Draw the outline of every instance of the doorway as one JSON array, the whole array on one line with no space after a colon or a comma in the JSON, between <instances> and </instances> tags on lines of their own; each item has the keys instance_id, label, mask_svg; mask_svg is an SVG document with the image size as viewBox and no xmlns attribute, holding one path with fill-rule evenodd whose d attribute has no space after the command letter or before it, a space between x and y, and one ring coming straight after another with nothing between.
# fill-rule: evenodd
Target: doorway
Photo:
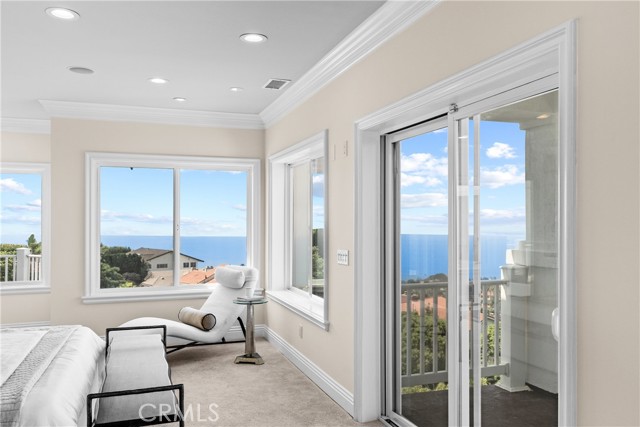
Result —
<instances>
[{"instance_id":1,"label":"doorway","mask_svg":"<svg viewBox=\"0 0 640 427\"><path fill-rule=\"evenodd\" d=\"M522 88L512 93L504 93L460 108L453 104L448 114L386 135L384 144L385 184L385 324L386 413L396 424L409 426L468 425L480 426L527 425L558 425L558 303L559 287L558 176L559 162L558 93L556 89L530 95Z\"/></svg>"}]
</instances>

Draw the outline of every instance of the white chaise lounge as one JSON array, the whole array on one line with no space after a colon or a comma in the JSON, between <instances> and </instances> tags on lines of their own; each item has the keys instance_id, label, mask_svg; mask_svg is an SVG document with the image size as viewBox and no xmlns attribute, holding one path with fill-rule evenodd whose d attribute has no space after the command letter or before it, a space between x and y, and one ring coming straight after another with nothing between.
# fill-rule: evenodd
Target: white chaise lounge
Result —
<instances>
[{"instance_id":1,"label":"white chaise lounge","mask_svg":"<svg viewBox=\"0 0 640 427\"><path fill-rule=\"evenodd\" d=\"M211 330L205 331L176 320L152 317L144 317L131 320L121 325L121 327L166 325L167 343L168 353L187 347L225 342L224 336L238 319L244 333L244 325L240 317L246 306L232 303L238 297L245 297L248 290L255 290L258 280L258 270L252 267L228 265L216 269L215 283L212 292L200 309L200 311L213 314L216 319L215 325Z\"/></svg>"}]
</instances>

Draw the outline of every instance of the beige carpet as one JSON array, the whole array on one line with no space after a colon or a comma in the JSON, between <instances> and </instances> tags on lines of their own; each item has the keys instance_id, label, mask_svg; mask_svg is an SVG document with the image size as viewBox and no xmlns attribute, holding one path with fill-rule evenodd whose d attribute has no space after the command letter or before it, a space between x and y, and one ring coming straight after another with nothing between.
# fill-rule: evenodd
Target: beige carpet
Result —
<instances>
[{"instance_id":1,"label":"beige carpet","mask_svg":"<svg viewBox=\"0 0 640 427\"><path fill-rule=\"evenodd\" d=\"M263 366L233 364L236 356L244 353L244 343L209 346L182 350L168 356L174 383L183 383L185 387L185 410L187 426L215 426L256 427L313 426L317 427L348 426L382 426L379 422L361 424L357 422L264 339L256 339L256 348L265 361Z\"/></svg>"}]
</instances>

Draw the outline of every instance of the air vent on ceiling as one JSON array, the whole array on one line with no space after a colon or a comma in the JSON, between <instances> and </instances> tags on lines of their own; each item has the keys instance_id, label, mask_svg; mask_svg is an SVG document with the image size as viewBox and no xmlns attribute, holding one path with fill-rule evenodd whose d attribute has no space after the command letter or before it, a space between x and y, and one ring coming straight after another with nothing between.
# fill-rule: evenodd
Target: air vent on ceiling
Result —
<instances>
[{"instance_id":1,"label":"air vent on ceiling","mask_svg":"<svg viewBox=\"0 0 640 427\"><path fill-rule=\"evenodd\" d=\"M289 83L290 83L291 80L283 79L271 79L265 84L264 88L269 89L279 90Z\"/></svg>"}]
</instances>

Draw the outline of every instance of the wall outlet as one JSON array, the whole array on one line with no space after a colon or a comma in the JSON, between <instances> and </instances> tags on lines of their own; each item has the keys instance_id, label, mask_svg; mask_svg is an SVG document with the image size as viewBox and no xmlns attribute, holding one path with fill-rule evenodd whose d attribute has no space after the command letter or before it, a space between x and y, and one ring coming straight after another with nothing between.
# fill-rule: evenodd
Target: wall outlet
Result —
<instances>
[{"instance_id":1,"label":"wall outlet","mask_svg":"<svg viewBox=\"0 0 640 427\"><path fill-rule=\"evenodd\" d=\"M349 251L347 250L337 250L337 264L342 265L349 265Z\"/></svg>"}]
</instances>

